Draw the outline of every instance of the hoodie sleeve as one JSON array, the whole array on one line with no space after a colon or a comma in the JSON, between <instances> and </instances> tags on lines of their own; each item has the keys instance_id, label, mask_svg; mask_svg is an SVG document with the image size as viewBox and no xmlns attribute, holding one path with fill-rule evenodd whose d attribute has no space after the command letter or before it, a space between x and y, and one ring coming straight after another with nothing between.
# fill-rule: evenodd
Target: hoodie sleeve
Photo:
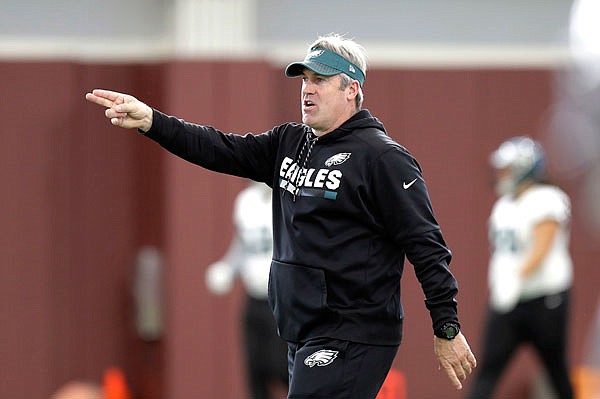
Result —
<instances>
[{"instance_id":1,"label":"hoodie sleeve","mask_svg":"<svg viewBox=\"0 0 600 399\"><path fill-rule=\"evenodd\" d=\"M144 134L173 154L192 163L213 171L242 177L271 184L273 180L274 166L277 142L277 128L258 135L254 135L250 133L243 135L222 132L210 126L197 125L165 114L153 108L153 122L150 130Z\"/></svg>"},{"instance_id":2,"label":"hoodie sleeve","mask_svg":"<svg viewBox=\"0 0 600 399\"><path fill-rule=\"evenodd\" d=\"M426 185L419 164L407 151L400 147L386 151L375 162L373 179L377 205L382 215L386 230L392 239L414 267L415 273L425 295L425 304L430 313L434 330L446 322L458 322L456 296L458 289L457 281L449 269L451 254L444 240L439 226L435 218Z\"/></svg>"}]
</instances>

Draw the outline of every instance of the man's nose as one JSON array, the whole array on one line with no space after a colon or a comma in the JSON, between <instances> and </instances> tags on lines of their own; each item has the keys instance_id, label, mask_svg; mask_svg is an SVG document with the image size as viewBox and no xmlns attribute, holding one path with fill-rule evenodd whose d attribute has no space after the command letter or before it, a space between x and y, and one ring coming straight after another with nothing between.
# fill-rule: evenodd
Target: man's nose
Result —
<instances>
[{"instance_id":1,"label":"man's nose","mask_svg":"<svg viewBox=\"0 0 600 399\"><path fill-rule=\"evenodd\" d=\"M302 93L305 94L309 94L314 92L314 84L309 80L305 81L304 80L302 87Z\"/></svg>"}]
</instances>

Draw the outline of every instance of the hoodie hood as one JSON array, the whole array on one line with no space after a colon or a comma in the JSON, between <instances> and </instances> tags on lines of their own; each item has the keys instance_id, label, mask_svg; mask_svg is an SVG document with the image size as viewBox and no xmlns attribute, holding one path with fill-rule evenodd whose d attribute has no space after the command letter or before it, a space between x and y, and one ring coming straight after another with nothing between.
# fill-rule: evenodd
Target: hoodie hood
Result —
<instances>
[{"instance_id":1,"label":"hoodie hood","mask_svg":"<svg viewBox=\"0 0 600 399\"><path fill-rule=\"evenodd\" d=\"M371 114L368 110L364 109L355 114L336 129L324 135L319 137L319 142L327 142L346 135L358 129L363 129L372 128L380 130L387 135L387 133L382 122Z\"/></svg>"}]
</instances>

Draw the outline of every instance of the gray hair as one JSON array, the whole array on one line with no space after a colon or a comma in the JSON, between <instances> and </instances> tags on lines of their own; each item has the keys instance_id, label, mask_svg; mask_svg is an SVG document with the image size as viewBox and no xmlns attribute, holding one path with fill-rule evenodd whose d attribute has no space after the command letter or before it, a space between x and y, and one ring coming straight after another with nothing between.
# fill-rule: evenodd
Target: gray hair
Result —
<instances>
[{"instance_id":1,"label":"gray hair","mask_svg":"<svg viewBox=\"0 0 600 399\"><path fill-rule=\"evenodd\" d=\"M339 34L331 33L331 34L320 36L310 45L308 53L309 52L317 48L323 48L329 50L338 54L345 58L360 68L366 76L367 70L367 58L365 48L351 39L348 39ZM361 109L364 97L360 84L358 93L355 99L355 103L357 110ZM352 81L352 79L349 75L342 73L340 75L342 79L340 90L344 90Z\"/></svg>"}]
</instances>

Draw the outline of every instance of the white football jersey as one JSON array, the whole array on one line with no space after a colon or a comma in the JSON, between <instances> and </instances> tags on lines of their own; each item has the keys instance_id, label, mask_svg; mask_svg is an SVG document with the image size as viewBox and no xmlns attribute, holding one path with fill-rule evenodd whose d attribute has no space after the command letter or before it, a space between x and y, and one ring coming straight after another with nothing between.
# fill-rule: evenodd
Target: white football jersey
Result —
<instances>
[{"instance_id":1,"label":"white football jersey","mask_svg":"<svg viewBox=\"0 0 600 399\"><path fill-rule=\"evenodd\" d=\"M209 289L216 294L225 294L231 290L236 277L241 277L247 293L251 296L258 299L266 299L268 295L268 285L273 246L272 237L272 218L271 197L272 191L266 184L251 182L249 186L237 195L234 206L233 217L235 228L235 235L224 257L208 267L206 275L206 282Z\"/></svg>"},{"instance_id":2,"label":"white football jersey","mask_svg":"<svg viewBox=\"0 0 600 399\"><path fill-rule=\"evenodd\" d=\"M498 199L493 208L489 221L489 235L491 250L488 279L491 305L498 311L510 311L519 300L525 300L561 292L571 287L573 277L572 262L569 252L569 225L571 214L569 197L559 188L549 185L533 185L517 198L507 195ZM520 271L533 243L533 232L536 225L547 220L559 222L559 228L549 251L536 271L526 279L519 277Z\"/></svg>"},{"instance_id":3,"label":"white football jersey","mask_svg":"<svg viewBox=\"0 0 600 399\"><path fill-rule=\"evenodd\" d=\"M235 257L229 259L238 269L248 294L257 298L267 298L269 276L273 246L271 189L264 184L252 182L250 186L240 193L235 202L234 221L240 246L240 250Z\"/></svg>"}]
</instances>

